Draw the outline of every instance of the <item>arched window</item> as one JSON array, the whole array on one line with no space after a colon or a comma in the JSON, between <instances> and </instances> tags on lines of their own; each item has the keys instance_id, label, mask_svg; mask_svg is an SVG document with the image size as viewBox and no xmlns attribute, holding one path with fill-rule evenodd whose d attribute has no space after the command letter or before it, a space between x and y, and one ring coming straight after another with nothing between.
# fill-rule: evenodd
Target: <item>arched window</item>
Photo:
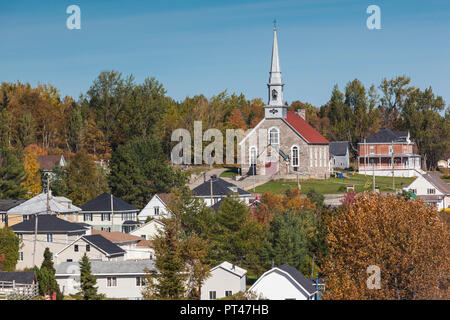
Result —
<instances>
[{"instance_id":1,"label":"arched window","mask_svg":"<svg viewBox=\"0 0 450 320\"><path fill-rule=\"evenodd\" d=\"M276 128L271 128L269 131L269 144L274 145L279 145L279 130Z\"/></svg>"},{"instance_id":2,"label":"arched window","mask_svg":"<svg viewBox=\"0 0 450 320\"><path fill-rule=\"evenodd\" d=\"M291 151L291 163L293 167L298 167L299 165L299 150L298 146L292 146Z\"/></svg>"},{"instance_id":3,"label":"arched window","mask_svg":"<svg viewBox=\"0 0 450 320\"><path fill-rule=\"evenodd\" d=\"M250 165L252 165L256 164L257 155L257 151L256 147L250 147Z\"/></svg>"}]
</instances>

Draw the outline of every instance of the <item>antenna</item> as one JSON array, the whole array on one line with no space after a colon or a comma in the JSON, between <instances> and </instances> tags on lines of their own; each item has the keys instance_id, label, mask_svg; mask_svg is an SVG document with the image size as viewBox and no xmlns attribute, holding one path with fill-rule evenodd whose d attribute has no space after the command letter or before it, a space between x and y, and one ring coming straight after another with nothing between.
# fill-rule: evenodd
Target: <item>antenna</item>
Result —
<instances>
[{"instance_id":1,"label":"antenna","mask_svg":"<svg viewBox=\"0 0 450 320\"><path fill-rule=\"evenodd\" d=\"M274 26L274 30L278 29L277 28L277 22L275 18L273 21Z\"/></svg>"}]
</instances>

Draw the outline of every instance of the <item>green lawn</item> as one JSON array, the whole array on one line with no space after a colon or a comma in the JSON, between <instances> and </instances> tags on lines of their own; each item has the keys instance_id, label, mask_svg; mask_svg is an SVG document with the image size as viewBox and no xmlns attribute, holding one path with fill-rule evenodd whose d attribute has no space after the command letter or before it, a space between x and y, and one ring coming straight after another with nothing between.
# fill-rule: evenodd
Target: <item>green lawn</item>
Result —
<instances>
[{"instance_id":1,"label":"green lawn","mask_svg":"<svg viewBox=\"0 0 450 320\"><path fill-rule=\"evenodd\" d=\"M238 168L236 167L227 167L227 170L221 173L220 177L231 178L232 178L238 174Z\"/></svg>"},{"instance_id":2,"label":"green lawn","mask_svg":"<svg viewBox=\"0 0 450 320\"><path fill-rule=\"evenodd\" d=\"M300 180L301 189L304 194L308 192L310 189L314 188L316 192L324 194L337 194L346 192L346 186L349 184L354 184L357 192L361 192L365 190L372 190L372 176L356 175L341 179L335 178L330 178L326 180ZM297 184L296 180L281 180L277 181L271 181L263 185L256 187L256 192L261 193L265 192L282 193L291 188L296 188ZM392 192L392 177L376 177L376 185L380 186L380 191L385 192ZM403 178L395 177L395 184L397 189L401 189L403 184L409 184L416 178Z\"/></svg>"}]
</instances>

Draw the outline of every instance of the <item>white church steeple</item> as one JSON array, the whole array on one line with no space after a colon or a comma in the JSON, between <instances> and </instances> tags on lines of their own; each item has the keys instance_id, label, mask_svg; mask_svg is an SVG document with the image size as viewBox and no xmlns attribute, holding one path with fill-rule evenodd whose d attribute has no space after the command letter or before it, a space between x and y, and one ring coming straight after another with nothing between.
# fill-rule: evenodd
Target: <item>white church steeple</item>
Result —
<instances>
[{"instance_id":1,"label":"white church steeple","mask_svg":"<svg viewBox=\"0 0 450 320\"><path fill-rule=\"evenodd\" d=\"M269 80L268 87L269 100L265 110L265 118L286 118L287 109L284 105L283 100L283 87L284 85L282 81L281 73L278 50L277 33L277 29L274 25L273 36L273 43L271 63L270 76Z\"/></svg>"}]
</instances>

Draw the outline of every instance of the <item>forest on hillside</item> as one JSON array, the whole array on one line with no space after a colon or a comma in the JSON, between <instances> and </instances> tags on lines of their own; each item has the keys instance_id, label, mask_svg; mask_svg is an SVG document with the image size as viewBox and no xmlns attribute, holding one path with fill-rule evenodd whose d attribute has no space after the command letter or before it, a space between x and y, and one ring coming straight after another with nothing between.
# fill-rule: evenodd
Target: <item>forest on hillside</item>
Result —
<instances>
[{"instance_id":1,"label":"forest on hillside","mask_svg":"<svg viewBox=\"0 0 450 320\"><path fill-rule=\"evenodd\" d=\"M125 75L116 71L104 71L95 79L88 90L77 98L68 96L62 97L57 89L50 84L40 84L36 87L22 83L2 83L0 89L0 198L18 198L39 193L42 187L41 177L36 166L36 155L64 154L69 161L69 167L56 173L58 177L52 187L55 193L72 197L75 204L80 204L99 193L108 190L140 207L151 193L169 191L172 187L184 184L186 178L182 172L170 166L171 134L176 128L185 128L193 132L194 121L202 121L204 130L215 127L225 133L226 129L251 129L264 117L264 101L260 99L247 100L243 94L233 94L223 91L209 98L201 95L186 98L182 101L176 101L168 96L164 86L154 78L145 79L142 83L137 83L132 75ZM356 156L357 143L380 129L409 130L428 169L434 169L437 163L450 149L450 109L442 98L430 87L423 90L412 85L408 77L400 76L392 79L385 79L378 85L367 88L357 79L348 82L342 90L336 85L330 94L330 100L321 107L297 100L287 104L290 110L305 108L308 122L331 141L350 141L353 156ZM109 161L108 171L99 169L93 161Z\"/></svg>"}]
</instances>

